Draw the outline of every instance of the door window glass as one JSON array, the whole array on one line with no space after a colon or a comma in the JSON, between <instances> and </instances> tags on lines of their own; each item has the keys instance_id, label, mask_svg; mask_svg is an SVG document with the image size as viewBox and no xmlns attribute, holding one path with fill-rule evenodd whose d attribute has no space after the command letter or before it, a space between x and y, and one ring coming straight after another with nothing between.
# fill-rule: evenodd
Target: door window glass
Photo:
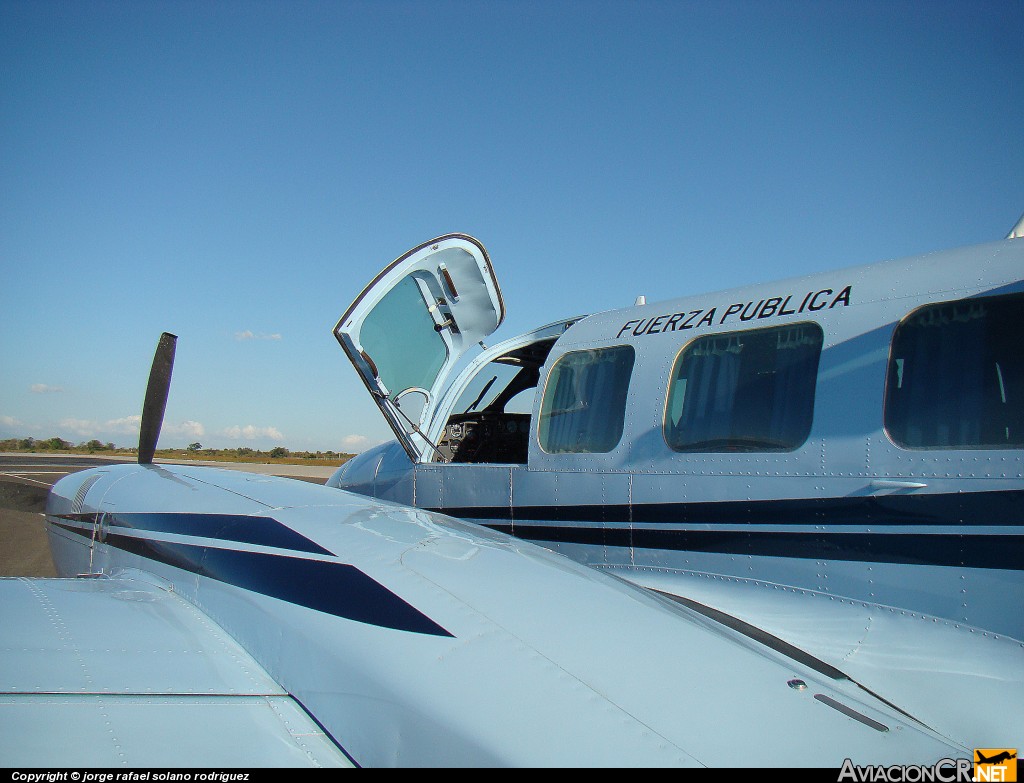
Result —
<instances>
[{"instance_id":1,"label":"door window glass","mask_svg":"<svg viewBox=\"0 0 1024 783\"><path fill-rule=\"evenodd\" d=\"M411 276L403 280L384 296L374 309L364 319L359 336L362 348L376 366L380 378L392 398L410 388L430 389L448 357L447 345L435 326L417 281Z\"/></svg>"}]
</instances>

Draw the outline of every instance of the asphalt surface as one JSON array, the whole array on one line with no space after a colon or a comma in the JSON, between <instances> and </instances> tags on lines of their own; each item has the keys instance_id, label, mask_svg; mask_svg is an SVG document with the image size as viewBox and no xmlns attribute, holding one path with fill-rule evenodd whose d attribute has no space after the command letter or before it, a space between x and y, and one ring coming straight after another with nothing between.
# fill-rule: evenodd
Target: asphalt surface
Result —
<instances>
[{"instance_id":1,"label":"asphalt surface","mask_svg":"<svg viewBox=\"0 0 1024 783\"><path fill-rule=\"evenodd\" d=\"M50 487L62 477L81 470L114 463L130 463L131 459L94 457L81 455L0 454L0 577L51 577L57 575L52 561L44 524L45 501ZM330 476L335 468L319 466L266 465L202 462L188 462L251 472L264 473L322 483Z\"/></svg>"}]
</instances>

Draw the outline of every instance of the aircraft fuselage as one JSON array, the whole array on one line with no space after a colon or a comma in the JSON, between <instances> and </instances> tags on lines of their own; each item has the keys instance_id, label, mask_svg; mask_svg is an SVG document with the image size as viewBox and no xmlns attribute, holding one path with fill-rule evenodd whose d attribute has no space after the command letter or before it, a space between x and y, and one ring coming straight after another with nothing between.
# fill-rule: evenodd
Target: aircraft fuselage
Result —
<instances>
[{"instance_id":1,"label":"aircraft fuselage","mask_svg":"<svg viewBox=\"0 0 1024 783\"><path fill-rule=\"evenodd\" d=\"M709 576L788 586L813 593L917 612L1024 641L1024 367L1016 336L1017 314L1024 311L1024 244L1007 241L597 314L493 346L454 379L419 425L431 445L415 459L394 442L369 451L345 464L328 484L356 492L457 516L537 542L579 561L673 593ZM462 407L485 377L497 376L503 364L540 362L532 400L512 413L500 396L468 412Z\"/></svg>"}]
</instances>

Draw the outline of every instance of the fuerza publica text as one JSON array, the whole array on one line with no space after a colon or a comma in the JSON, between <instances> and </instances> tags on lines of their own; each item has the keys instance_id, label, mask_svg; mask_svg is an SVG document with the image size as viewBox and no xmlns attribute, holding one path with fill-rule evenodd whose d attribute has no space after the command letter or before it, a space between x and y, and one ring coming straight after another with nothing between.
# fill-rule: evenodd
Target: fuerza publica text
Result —
<instances>
[{"instance_id":1,"label":"fuerza publica text","mask_svg":"<svg viewBox=\"0 0 1024 783\"><path fill-rule=\"evenodd\" d=\"M726 306L714 306L710 308L664 314L649 318L628 320L619 331L616 338L621 338L624 333L630 332L636 337L647 335L720 325L729 322L744 322L829 309L839 306L845 307L850 305L852 286L848 285L836 293L832 288L808 292L801 298L795 295L779 296L745 302L736 302Z\"/></svg>"}]
</instances>

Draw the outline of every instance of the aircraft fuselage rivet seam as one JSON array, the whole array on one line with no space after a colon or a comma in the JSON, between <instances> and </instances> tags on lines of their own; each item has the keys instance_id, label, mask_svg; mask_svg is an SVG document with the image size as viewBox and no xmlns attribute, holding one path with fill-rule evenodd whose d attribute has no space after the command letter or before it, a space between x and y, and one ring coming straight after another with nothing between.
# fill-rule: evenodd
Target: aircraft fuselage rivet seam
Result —
<instances>
[{"instance_id":1,"label":"aircraft fuselage rivet seam","mask_svg":"<svg viewBox=\"0 0 1024 783\"><path fill-rule=\"evenodd\" d=\"M87 687L92 690L93 682L92 677L85 660L72 635L63 620L59 612L43 591L31 579L25 581L33 595L41 604L46 615L60 640L69 647L74 658L77 661Z\"/></svg>"}]
</instances>

